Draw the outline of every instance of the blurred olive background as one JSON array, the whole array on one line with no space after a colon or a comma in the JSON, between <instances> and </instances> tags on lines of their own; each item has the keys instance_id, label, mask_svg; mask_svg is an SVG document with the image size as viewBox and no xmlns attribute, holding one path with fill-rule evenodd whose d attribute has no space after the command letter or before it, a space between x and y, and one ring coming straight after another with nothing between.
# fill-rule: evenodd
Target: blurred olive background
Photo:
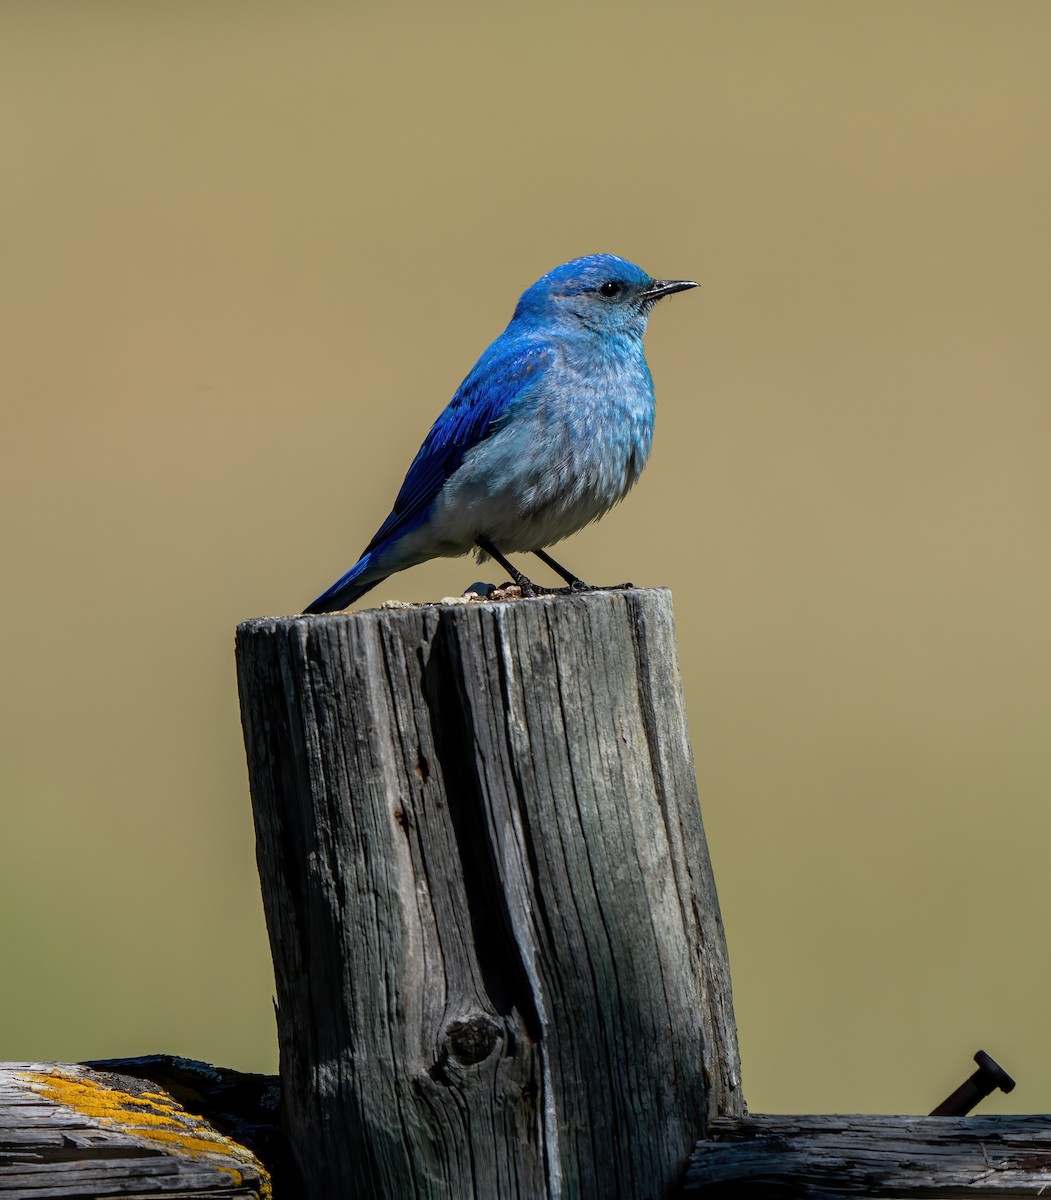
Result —
<instances>
[{"instance_id":1,"label":"blurred olive background","mask_svg":"<svg viewBox=\"0 0 1051 1200\"><path fill-rule=\"evenodd\" d=\"M3 617L0 1057L67 1059L169 1051L253 1070L275 1068L271 969L258 891L232 659L233 627L246 616L297 611L350 564L383 517L426 429L532 280L582 252L616 251L656 274L697 278L703 287L659 306L647 342L659 399L655 451L645 479L621 508L556 552L584 578L673 587L703 803L730 944L747 1097L753 1110L926 1112L962 1079L981 1045L1022 1081L988 1109L1051 1111L1051 1032L1046 1021L1051 680L1051 348L1051 6L1041 0L727 0L668 4L269 3L264 0L8 0L0 5ZM367 600L439 598L479 577L470 560L443 560L391 579Z\"/></svg>"}]
</instances>

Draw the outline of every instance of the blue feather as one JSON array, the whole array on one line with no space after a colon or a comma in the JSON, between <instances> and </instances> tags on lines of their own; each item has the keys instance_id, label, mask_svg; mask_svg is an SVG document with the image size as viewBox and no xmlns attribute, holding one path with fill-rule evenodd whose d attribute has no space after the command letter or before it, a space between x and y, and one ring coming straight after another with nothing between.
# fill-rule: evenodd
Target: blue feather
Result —
<instances>
[{"instance_id":1,"label":"blue feather","mask_svg":"<svg viewBox=\"0 0 1051 1200\"><path fill-rule=\"evenodd\" d=\"M337 611L350 605L388 576L386 572L379 573L384 550L423 523L440 490L462 462L465 454L497 430L517 400L535 388L555 357L551 348L528 337L511 340L504 336L488 348L437 419L408 470L392 510L353 567L302 611L307 614Z\"/></svg>"},{"instance_id":2,"label":"blue feather","mask_svg":"<svg viewBox=\"0 0 1051 1200\"><path fill-rule=\"evenodd\" d=\"M366 548L366 553L411 528L414 520L425 513L445 483L461 464L466 453L495 432L510 415L514 402L537 386L554 357L550 347L525 338L510 341L505 337L494 342L483 355L434 424L409 469L390 514Z\"/></svg>"}]
</instances>

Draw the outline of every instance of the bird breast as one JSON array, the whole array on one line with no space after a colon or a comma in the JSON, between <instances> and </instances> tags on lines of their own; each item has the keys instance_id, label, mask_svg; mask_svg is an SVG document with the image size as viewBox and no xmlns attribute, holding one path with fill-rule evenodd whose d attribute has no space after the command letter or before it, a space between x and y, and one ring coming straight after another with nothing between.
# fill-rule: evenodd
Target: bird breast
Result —
<instances>
[{"instance_id":1,"label":"bird breast","mask_svg":"<svg viewBox=\"0 0 1051 1200\"><path fill-rule=\"evenodd\" d=\"M637 353L604 356L578 365L562 355L547 373L541 387L512 405L494 433L470 451L440 493L434 510L432 530L462 553L484 536L504 552L522 552L544 547L565 538L607 512L634 485L650 454L654 414L653 384L640 347Z\"/></svg>"}]
</instances>

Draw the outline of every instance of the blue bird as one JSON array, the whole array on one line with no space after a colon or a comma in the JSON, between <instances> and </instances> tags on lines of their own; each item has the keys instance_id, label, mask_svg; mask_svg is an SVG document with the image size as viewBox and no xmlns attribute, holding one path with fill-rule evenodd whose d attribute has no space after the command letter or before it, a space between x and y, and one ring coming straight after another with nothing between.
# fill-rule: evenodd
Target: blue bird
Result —
<instances>
[{"instance_id":1,"label":"blue bird","mask_svg":"<svg viewBox=\"0 0 1051 1200\"><path fill-rule=\"evenodd\" d=\"M533 553L564 579L573 592L589 588L543 550L605 514L635 484L650 454L655 404L652 378L642 348L650 310L661 297L697 286L691 281L657 280L623 258L602 254L581 257L553 269L524 292L505 331L488 347L436 421L412 463L390 513L356 563L303 611L310 614L343 610L391 574L438 556L460 556L477 549L479 563L493 557L529 597L540 591L504 557L505 553Z\"/></svg>"}]
</instances>

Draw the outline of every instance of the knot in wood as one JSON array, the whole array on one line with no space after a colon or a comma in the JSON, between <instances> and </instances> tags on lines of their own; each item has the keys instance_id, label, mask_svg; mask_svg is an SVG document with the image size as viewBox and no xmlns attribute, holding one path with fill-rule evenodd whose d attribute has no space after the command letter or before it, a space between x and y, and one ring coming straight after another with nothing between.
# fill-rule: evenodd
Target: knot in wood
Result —
<instances>
[{"instance_id":1,"label":"knot in wood","mask_svg":"<svg viewBox=\"0 0 1051 1200\"><path fill-rule=\"evenodd\" d=\"M451 1021L445 1030L445 1041L449 1056L462 1065L468 1066L477 1064L485 1060L490 1055L502 1036L502 1029L498 1023L485 1014L478 1013L466 1018Z\"/></svg>"}]
</instances>

